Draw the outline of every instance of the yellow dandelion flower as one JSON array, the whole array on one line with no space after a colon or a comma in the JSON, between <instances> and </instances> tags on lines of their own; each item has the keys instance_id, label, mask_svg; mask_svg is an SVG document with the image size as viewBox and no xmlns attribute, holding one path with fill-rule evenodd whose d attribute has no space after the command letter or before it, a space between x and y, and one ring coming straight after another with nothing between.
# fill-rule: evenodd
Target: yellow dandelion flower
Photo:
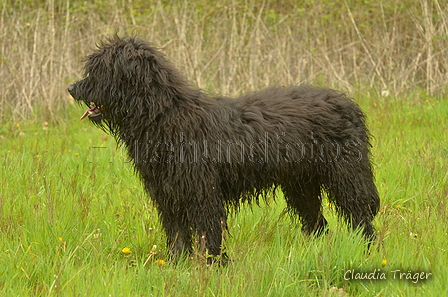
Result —
<instances>
[{"instance_id":1,"label":"yellow dandelion flower","mask_svg":"<svg viewBox=\"0 0 448 297\"><path fill-rule=\"evenodd\" d=\"M126 247L122 249L122 253L127 255L131 253L131 249L127 247Z\"/></svg>"},{"instance_id":2,"label":"yellow dandelion flower","mask_svg":"<svg viewBox=\"0 0 448 297\"><path fill-rule=\"evenodd\" d=\"M328 203L325 205L329 208L327 209L331 209L333 205L332 205L331 201L330 203Z\"/></svg>"},{"instance_id":3,"label":"yellow dandelion flower","mask_svg":"<svg viewBox=\"0 0 448 297\"><path fill-rule=\"evenodd\" d=\"M20 123L17 123L16 126L18 129L20 127Z\"/></svg>"},{"instance_id":4,"label":"yellow dandelion flower","mask_svg":"<svg viewBox=\"0 0 448 297\"><path fill-rule=\"evenodd\" d=\"M375 103L373 103L374 107L376 107L378 105Z\"/></svg>"},{"instance_id":5,"label":"yellow dandelion flower","mask_svg":"<svg viewBox=\"0 0 448 297\"><path fill-rule=\"evenodd\" d=\"M59 242L62 243L63 242L63 238L62 237L58 237Z\"/></svg>"},{"instance_id":6,"label":"yellow dandelion flower","mask_svg":"<svg viewBox=\"0 0 448 297\"><path fill-rule=\"evenodd\" d=\"M79 156L79 153L76 153L73 155L78 156Z\"/></svg>"},{"instance_id":7,"label":"yellow dandelion flower","mask_svg":"<svg viewBox=\"0 0 448 297\"><path fill-rule=\"evenodd\" d=\"M158 259L160 260L156 260L155 263L160 266L163 266L165 263L166 262L162 259Z\"/></svg>"},{"instance_id":8,"label":"yellow dandelion flower","mask_svg":"<svg viewBox=\"0 0 448 297\"><path fill-rule=\"evenodd\" d=\"M35 155L34 158L39 159L40 157L40 155Z\"/></svg>"},{"instance_id":9,"label":"yellow dandelion flower","mask_svg":"<svg viewBox=\"0 0 448 297\"><path fill-rule=\"evenodd\" d=\"M399 211L401 209L401 205L397 205L396 209L397 208Z\"/></svg>"},{"instance_id":10,"label":"yellow dandelion flower","mask_svg":"<svg viewBox=\"0 0 448 297\"><path fill-rule=\"evenodd\" d=\"M387 260L383 259L385 260L382 260L382 264L383 268L387 263Z\"/></svg>"}]
</instances>

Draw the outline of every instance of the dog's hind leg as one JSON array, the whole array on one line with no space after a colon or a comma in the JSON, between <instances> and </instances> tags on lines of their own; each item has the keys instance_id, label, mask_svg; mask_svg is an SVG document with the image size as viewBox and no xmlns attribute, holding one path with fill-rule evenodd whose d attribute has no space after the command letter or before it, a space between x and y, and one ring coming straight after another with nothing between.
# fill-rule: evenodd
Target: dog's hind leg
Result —
<instances>
[{"instance_id":1,"label":"dog's hind leg","mask_svg":"<svg viewBox=\"0 0 448 297\"><path fill-rule=\"evenodd\" d=\"M327 225L327 222L322 213L321 189L319 181L316 179L311 179L306 181L300 180L293 184L282 185L282 189L289 209L291 211L299 217L302 223L302 228L305 233L320 235L325 229Z\"/></svg>"},{"instance_id":2,"label":"dog's hind leg","mask_svg":"<svg viewBox=\"0 0 448 297\"><path fill-rule=\"evenodd\" d=\"M347 221L353 229L362 228L363 234L366 239L371 241L375 238L374 229L372 225L372 221L379 209L379 198L376 187L374 183L374 178L367 160L360 160L359 162L353 163L345 163L339 162L345 166L339 166L338 172L334 167L326 177L324 182L328 191L330 200L335 204L337 210Z\"/></svg>"}]
</instances>

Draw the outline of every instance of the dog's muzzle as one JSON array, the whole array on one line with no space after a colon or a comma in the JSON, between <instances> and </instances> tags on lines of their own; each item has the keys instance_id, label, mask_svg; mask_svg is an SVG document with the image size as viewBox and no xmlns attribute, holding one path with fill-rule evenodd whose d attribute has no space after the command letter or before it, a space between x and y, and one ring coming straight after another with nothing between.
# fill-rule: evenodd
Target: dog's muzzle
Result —
<instances>
[{"instance_id":1,"label":"dog's muzzle","mask_svg":"<svg viewBox=\"0 0 448 297\"><path fill-rule=\"evenodd\" d=\"M87 117L94 121L100 119L102 115L101 108L94 104L93 104L89 106L89 107L80 118L80 120L82 120ZM76 84L75 84L68 86L68 91L71 96L77 101L81 100L76 94Z\"/></svg>"}]
</instances>

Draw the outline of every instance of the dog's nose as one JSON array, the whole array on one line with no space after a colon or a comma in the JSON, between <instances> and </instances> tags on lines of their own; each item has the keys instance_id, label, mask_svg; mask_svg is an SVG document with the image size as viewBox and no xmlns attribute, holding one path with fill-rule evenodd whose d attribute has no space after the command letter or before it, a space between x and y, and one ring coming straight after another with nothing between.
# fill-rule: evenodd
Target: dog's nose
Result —
<instances>
[{"instance_id":1,"label":"dog's nose","mask_svg":"<svg viewBox=\"0 0 448 297\"><path fill-rule=\"evenodd\" d=\"M72 95L73 95L73 92L75 88L75 87L74 83L72 86L71 84L68 88L68 92Z\"/></svg>"}]
</instances>

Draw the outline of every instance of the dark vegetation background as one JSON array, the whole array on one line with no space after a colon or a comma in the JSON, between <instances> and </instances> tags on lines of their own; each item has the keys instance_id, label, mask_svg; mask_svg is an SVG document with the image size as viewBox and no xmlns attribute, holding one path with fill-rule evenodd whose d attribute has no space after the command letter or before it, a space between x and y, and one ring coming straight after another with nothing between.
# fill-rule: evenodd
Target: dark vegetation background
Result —
<instances>
[{"instance_id":1,"label":"dark vegetation background","mask_svg":"<svg viewBox=\"0 0 448 297\"><path fill-rule=\"evenodd\" d=\"M0 22L0 123L12 118L23 118L34 116L54 121L61 120L72 101L67 95L66 87L81 77L81 58L91 51L99 40L116 33L120 35L136 35L151 42L162 49L184 73L200 87L215 93L235 95L272 84L288 84L307 82L334 87L353 94L359 92L367 95L382 96L389 100L408 100L410 94L420 96L444 96L447 90L448 5L445 1L433 0L358 1L300 0L267 0L179 1L161 0L157 1L127 0L97 1L67 0L32 1L2 0Z\"/></svg>"}]
</instances>

